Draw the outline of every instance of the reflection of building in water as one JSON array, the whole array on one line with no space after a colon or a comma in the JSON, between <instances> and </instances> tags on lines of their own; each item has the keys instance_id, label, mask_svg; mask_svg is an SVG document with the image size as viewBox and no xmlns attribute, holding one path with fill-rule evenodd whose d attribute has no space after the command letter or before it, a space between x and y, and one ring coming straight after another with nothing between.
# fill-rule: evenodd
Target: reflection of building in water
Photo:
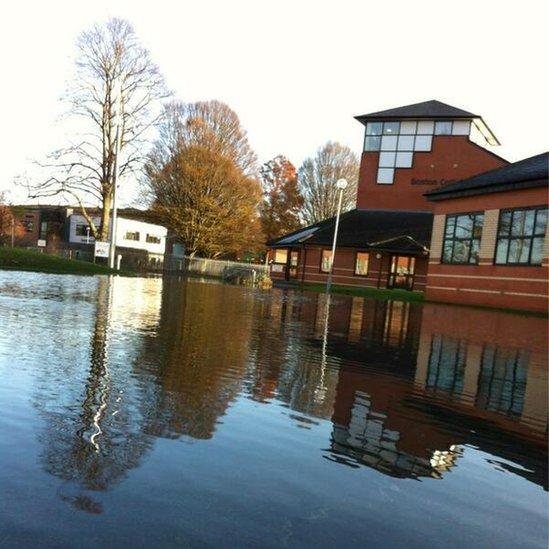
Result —
<instances>
[{"instance_id":1,"label":"reflection of building in water","mask_svg":"<svg viewBox=\"0 0 549 549\"><path fill-rule=\"evenodd\" d=\"M425 452L421 455L410 454L400 449L399 445L403 435L399 432L386 427L387 415L383 413L373 411L371 407L371 396L357 390L351 412L351 417L348 425L341 425L334 423L331 449L334 454L328 458L336 461L349 463L344 456L348 457L392 476L405 477L415 477L427 476L439 478L443 472L448 471L454 464L460 452L459 448L452 446L445 450L434 450L430 456Z\"/></svg>"},{"instance_id":2,"label":"reflection of building in water","mask_svg":"<svg viewBox=\"0 0 549 549\"><path fill-rule=\"evenodd\" d=\"M547 429L547 323L545 319L442 306L430 306L425 308L415 378L416 386L422 387L435 396L444 398L447 406L452 405L464 411L471 407L478 413L513 431L521 430L519 424L529 427L525 435L543 435Z\"/></svg>"}]
</instances>

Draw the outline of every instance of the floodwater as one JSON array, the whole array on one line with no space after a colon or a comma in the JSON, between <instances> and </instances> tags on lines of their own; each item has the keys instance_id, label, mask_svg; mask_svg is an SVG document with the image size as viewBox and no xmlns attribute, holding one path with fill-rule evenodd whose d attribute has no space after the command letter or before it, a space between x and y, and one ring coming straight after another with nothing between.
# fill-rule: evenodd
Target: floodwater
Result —
<instances>
[{"instance_id":1,"label":"floodwater","mask_svg":"<svg viewBox=\"0 0 549 549\"><path fill-rule=\"evenodd\" d=\"M278 290L266 291L175 279L76 277L0 271L0 546L5 547L441 547L547 547L547 323L546 319L463 308L334 296L328 304L323 294Z\"/></svg>"}]
</instances>

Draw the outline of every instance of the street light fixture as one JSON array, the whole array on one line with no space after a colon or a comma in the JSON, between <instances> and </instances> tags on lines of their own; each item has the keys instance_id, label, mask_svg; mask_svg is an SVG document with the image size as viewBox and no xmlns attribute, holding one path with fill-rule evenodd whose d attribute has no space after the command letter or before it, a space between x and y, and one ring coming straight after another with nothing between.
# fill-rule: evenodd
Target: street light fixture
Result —
<instances>
[{"instance_id":1,"label":"street light fixture","mask_svg":"<svg viewBox=\"0 0 549 549\"><path fill-rule=\"evenodd\" d=\"M337 210L332 247L331 259L330 263L330 267L327 281L326 292L329 293L331 289L332 281L333 269L335 261L335 257L337 240L340 217L342 203L343 193L346 188L348 184L346 179L339 179L336 183L336 187L339 191L338 207Z\"/></svg>"}]
</instances>

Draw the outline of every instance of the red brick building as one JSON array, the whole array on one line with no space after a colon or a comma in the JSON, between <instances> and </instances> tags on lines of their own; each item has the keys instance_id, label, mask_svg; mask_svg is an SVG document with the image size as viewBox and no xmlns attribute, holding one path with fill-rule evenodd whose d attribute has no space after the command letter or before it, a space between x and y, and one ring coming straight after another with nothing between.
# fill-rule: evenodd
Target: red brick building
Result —
<instances>
[{"instance_id":1,"label":"red brick building","mask_svg":"<svg viewBox=\"0 0 549 549\"><path fill-rule=\"evenodd\" d=\"M549 155L544 153L429 192L427 196L434 206L434 219L429 262L426 297L431 300L529 310L546 311L548 303L548 249L547 220Z\"/></svg>"},{"instance_id":2,"label":"red brick building","mask_svg":"<svg viewBox=\"0 0 549 549\"><path fill-rule=\"evenodd\" d=\"M480 116L437 101L429 101L356 117L366 128L358 185L356 209L342 214L332 280L339 285L426 290L428 259L435 203L425 197L426 191L508 164L505 160L487 150L485 146L499 143ZM333 217L269 242L272 279L302 282L325 282L331 265L331 247L335 222Z\"/></svg>"}]
</instances>

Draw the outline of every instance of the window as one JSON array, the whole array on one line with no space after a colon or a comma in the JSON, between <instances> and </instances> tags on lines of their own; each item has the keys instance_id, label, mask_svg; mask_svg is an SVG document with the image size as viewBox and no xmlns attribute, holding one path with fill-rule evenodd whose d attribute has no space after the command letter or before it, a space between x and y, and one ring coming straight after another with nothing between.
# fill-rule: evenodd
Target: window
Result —
<instances>
[{"instance_id":1,"label":"window","mask_svg":"<svg viewBox=\"0 0 549 549\"><path fill-rule=\"evenodd\" d=\"M321 263L320 269L321 271L326 273L330 272L332 258L332 254L331 250L322 250Z\"/></svg>"},{"instance_id":2,"label":"window","mask_svg":"<svg viewBox=\"0 0 549 549\"><path fill-rule=\"evenodd\" d=\"M379 167L394 167L395 165L396 156L396 152L381 152L379 158Z\"/></svg>"},{"instance_id":3,"label":"window","mask_svg":"<svg viewBox=\"0 0 549 549\"><path fill-rule=\"evenodd\" d=\"M401 151L413 151L414 149L414 136L412 135L401 135L400 137L399 135L398 146L398 150Z\"/></svg>"},{"instance_id":4,"label":"window","mask_svg":"<svg viewBox=\"0 0 549 549\"><path fill-rule=\"evenodd\" d=\"M48 227L48 222L46 221L42 221L40 224L39 239L46 239Z\"/></svg>"},{"instance_id":5,"label":"window","mask_svg":"<svg viewBox=\"0 0 549 549\"><path fill-rule=\"evenodd\" d=\"M384 151L396 151L397 147L398 137L397 135L384 135L381 139L381 150Z\"/></svg>"},{"instance_id":6,"label":"window","mask_svg":"<svg viewBox=\"0 0 549 549\"><path fill-rule=\"evenodd\" d=\"M470 132L470 121L466 120L458 120L453 122L452 135L463 135L468 136Z\"/></svg>"},{"instance_id":7,"label":"window","mask_svg":"<svg viewBox=\"0 0 549 549\"><path fill-rule=\"evenodd\" d=\"M139 241L140 239L140 234L139 232L135 232L127 231L124 238L126 239L124 240Z\"/></svg>"},{"instance_id":8,"label":"window","mask_svg":"<svg viewBox=\"0 0 549 549\"><path fill-rule=\"evenodd\" d=\"M89 228L88 225L84 224L77 224L75 230L76 237L77 236L87 236L89 232Z\"/></svg>"},{"instance_id":9,"label":"window","mask_svg":"<svg viewBox=\"0 0 549 549\"><path fill-rule=\"evenodd\" d=\"M161 242L161 238L157 236L149 234L147 234L146 237L146 242L149 243L156 244L160 244Z\"/></svg>"},{"instance_id":10,"label":"window","mask_svg":"<svg viewBox=\"0 0 549 549\"><path fill-rule=\"evenodd\" d=\"M545 233L547 222L547 206L534 208L507 210L501 210L500 215L496 251L495 263L502 265L508 264L541 265Z\"/></svg>"},{"instance_id":11,"label":"window","mask_svg":"<svg viewBox=\"0 0 549 549\"><path fill-rule=\"evenodd\" d=\"M437 121L435 124L435 135L451 135L452 133L452 122L450 121Z\"/></svg>"},{"instance_id":12,"label":"window","mask_svg":"<svg viewBox=\"0 0 549 549\"><path fill-rule=\"evenodd\" d=\"M434 122L432 121L419 121L417 127L417 134L420 135L431 135L433 134L434 126Z\"/></svg>"},{"instance_id":13,"label":"window","mask_svg":"<svg viewBox=\"0 0 549 549\"><path fill-rule=\"evenodd\" d=\"M25 228L26 232L31 233L34 231L34 216L30 215L25 215L24 219L23 224Z\"/></svg>"},{"instance_id":14,"label":"window","mask_svg":"<svg viewBox=\"0 0 549 549\"><path fill-rule=\"evenodd\" d=\"M432 140L432 135L417 135L415 139L415 143L414 148L415 151L427 152L431 150Z\"/></svg>"},{"instance_id":15,"label":"window","mask_svg":"<svg viewBox=\"0 0 549 549\"><path fill-rule=\"evenodd\" d=\"M368 273L369 255L367 252L357 252L356 256L355 265L355 275L360 276L367 276Z\"/></svg>"},{"instance_id":16,"label":"window","mask_svg":"<svg viewBox=\"0 0 549 549\"><path fill-rule=\"evenodd\" d=\"M281 264L286 264L287 262L288 250L286 249L276 249L274 253L274 263Z\"/></svg>"},{"instance_id":17,"label":"window","mask_svg":"<svg viewBox=\"0 0 549 549\"><path fill-rule=\"evenodd\" d=\"M447 216L443 245L443 253L442 262L453 264L477 264L484 217L484 213L470 213L464 214Z\"/></svg>"},{"instance_id":18,"label":"window","mask_svg":"<svg viewBox=\"0 0 549 549\"><path fill-rule=\"evenodd\" d=\"M378 151L380 150L381 142L381 136L366 136L365 143L365 148L364 146L365 151Z\"/></svg>"},{"instance_id":19,"label":"window","mask_svg":"<svg viewBox=\"0 0 549 549\"><path fill-rule=\"evenodd\" d=\"M400 122L385 122L383 125L383 134L390 135L398 135L400 127Z\"/></svg>"},{"instance_id":20,"label":"window","mask_svg":"<svg viewBox=\"0 0 549 549\"><path fill-rule=\"evenodd\" d=\"M377 183L380 184L391 184L393 183L394 175L394 168L380 168L378 169L377 178Z\"/></svg>"},{"instance_id":21,"label":"window","mask_svg":"<svg viewBox=\"0 0 549 549\"><path fill-rule=\"evenodd\" d=\"M402 168L411 168L413 160L413 152L396 152L396 158L395 167Z\"/></svg>"},{"instance_id":22,"label":"window","mask_svg":"<svg viewBox=\"0 0 549 549\"><path fill-rule=\"evenodd\" d=\"M366 129L366 135L381 135L383 131L383 123L381 122L372 122L367 124Z\"/></svg>"},{"instance_id":23,"label":"window","mask_svg":"<svg viewBox=\"0 0 549 549\"><path fill-rule=\"evenodd\" d=\"M400 131L400 135L415 135L416 133L417 124L416 121L402 121L401 124Z\"/></svg>"}]
</instances>

